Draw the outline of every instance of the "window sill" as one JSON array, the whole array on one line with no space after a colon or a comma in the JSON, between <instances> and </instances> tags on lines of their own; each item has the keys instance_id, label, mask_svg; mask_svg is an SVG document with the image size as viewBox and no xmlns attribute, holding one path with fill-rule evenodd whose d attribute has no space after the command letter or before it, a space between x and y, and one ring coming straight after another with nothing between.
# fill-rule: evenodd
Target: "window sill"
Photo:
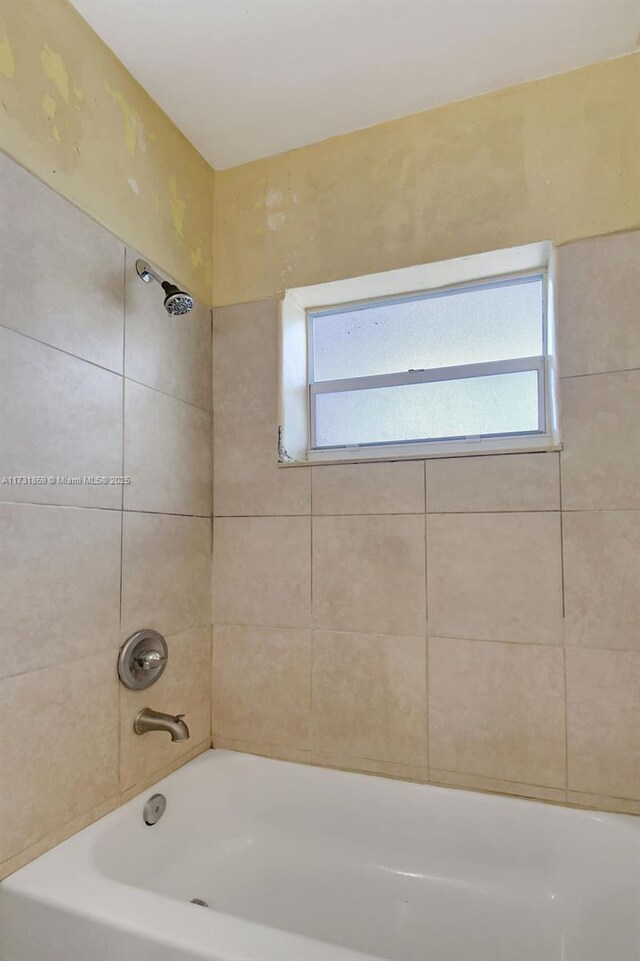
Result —
<instances>
[{"instance_id":1,"label":"window sill","mask_svg":"<svg viewBox=\"0 0 640 961\"><path fill-rule=\"evenodd\" d=\"M306 460L279 460L278 466L284 468L318 466L325 465L382 462L405 460L418 460L527 453L544 453L557 452L562 449L562 445L546 435L537 438L535 443L530 437L504 439L501 443L491 444L487 441L469 442L462 448L458 442L426 443L387 445L382 448L366 447L340 450L308 451Z\"/></svg>"}]
</instances>

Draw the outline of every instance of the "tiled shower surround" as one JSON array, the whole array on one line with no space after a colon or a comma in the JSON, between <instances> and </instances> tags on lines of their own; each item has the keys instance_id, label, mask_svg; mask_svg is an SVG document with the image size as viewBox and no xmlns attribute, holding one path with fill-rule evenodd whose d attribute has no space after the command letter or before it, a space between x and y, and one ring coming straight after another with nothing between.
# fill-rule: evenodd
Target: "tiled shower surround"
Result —
<instances>
[{"instance_id":1,"label":"tiled shower surround","mask_svg":"<svg viewBox=\"0 0 640 961\"><path fill-rule=\"evenodd\" d=\"M69 203L0 154L0 476L131 476L130 486L74 484L0 484L0 878L156 780L165 772L210 746L211 366L211 310L199 307L178 324L164 312L160 288L143 285L135 274L135 253ZM155 627L168 637L171 658L165 674L150 691L133 693L120 686L115 668L119 646L130 633L142 627ZM131 727L136 712L143 706L187 715L192 739L175 745L166 737L136 737Z\"/></svg>"},{"instance_id":2,"label":"tiled shower surround","mask_svg":"<svg viewBox=\"0 0 640 961\"><path fill-rule=\"evenodd\" d=\"M350 465L279 468L276 464L278 302L274 300L214 310L214 548L213 737L217 746L330 766L626 812L640 810L640 231L574 243L558 250L558 318L562 452L484 456Z\"/></svg>"},{"instance_id":3,"label":"tiled shower surround","mask_svg":"<svg viewBox=\"0 0 640 961\"><path fill-rule=\"evenodd\" d=\"M213 376L215 516L213 727L215 745L307 762L624 811L640 811L640 650L638 572L640 541L640 332L637 284L640 232L581 242L559 250L559 316L563 452L287 469L276 467L277 300L215 310ZM178 322L164 314L160 289L143 285L134 274L136 252L0 154L0 476L131 476L131 485L1 484L0 509L0 877L137 793L211 744L211 444L211 316L202 306ZM116 654L124 638L142 626L159 629L169 640L170 663L161 680L147 692L127 692L116 679ZM132 734L132 719L143 706L187 715L192 737L186 742Z\"/></svg>"}]
</instances>

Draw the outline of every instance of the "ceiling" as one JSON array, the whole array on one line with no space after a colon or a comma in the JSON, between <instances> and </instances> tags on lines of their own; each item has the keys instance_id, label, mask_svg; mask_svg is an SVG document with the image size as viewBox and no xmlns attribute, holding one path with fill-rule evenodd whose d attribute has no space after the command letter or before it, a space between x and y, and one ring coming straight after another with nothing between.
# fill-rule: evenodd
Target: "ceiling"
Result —
<instances>
[{"instance_id":1,"label":"ceiling","mask_svg":"<svg viewBox=\"0 0 640 961\"><path fill-rule=\"evenodd\" d=\"M634 50L640 28L640 0L72 0L76 8L215 169L229 167L452 101L627 53Z\"/></svg>"}]
</instances>

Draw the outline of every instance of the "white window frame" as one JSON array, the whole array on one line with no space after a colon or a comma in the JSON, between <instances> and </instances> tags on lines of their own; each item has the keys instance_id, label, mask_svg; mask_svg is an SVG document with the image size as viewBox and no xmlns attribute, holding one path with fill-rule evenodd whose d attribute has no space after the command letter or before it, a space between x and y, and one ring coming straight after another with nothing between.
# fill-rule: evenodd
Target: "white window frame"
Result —
<instances>
[{"instance_id":1,"label":"white window frame","mask_svg":"<svg viewBox=\"0 0 640 961\"><path fill-rule=\"evenodd\" d=\"M555 347L553 249L550 243L545 242L495 252L288 291L283 296L280 323L280 368L278 452L280 466L407 459L559 449ZM314 382L313 370L312 325L315 316L383 303L394 304L441 295L453 291L492 287L539 275L543 280L542 339L543 353L539 356L319 382ZM533 432L373 443L321 448L315 447L315 398L321 393L458 379L535 370L538 376L538 430Z\"/></svg>"}]
</instances>

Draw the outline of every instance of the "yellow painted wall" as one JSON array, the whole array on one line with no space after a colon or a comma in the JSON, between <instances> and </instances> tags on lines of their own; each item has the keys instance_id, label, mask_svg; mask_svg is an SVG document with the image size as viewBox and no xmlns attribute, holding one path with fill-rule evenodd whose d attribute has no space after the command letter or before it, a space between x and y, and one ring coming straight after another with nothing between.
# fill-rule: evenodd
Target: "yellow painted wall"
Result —
<instances>
[{"instance_id":1,"label":"yellow painted wall","mask_svg":"<svg viewBox=\"0 0 640 961\"><path fill-rule=\"evenodd\" d=\"M66 0L0 0L0 148L39 177L190 288L200 299L210 302L212 281L213 170Z\"/></svg>"},{"instance_id":2,"label":"yellow painted wall","mask_svg":"<svg viewBox=\"0 0 640 961\"><path fill-rule=\"evenodd\" d=\"M640 225L640 56L632 55L438 108L215 174L214 212L214 171L65 0L2 0L0 7L0 148L209 302L227 304L268 297L281 289L550 238L557 244ZM216 281L212 277L212 232Z\"/></svg>"},{"instance_id":3,"label":"yellow painted wall","mask_svg":"<svg viewBox=\"0 0 640 961\"><path fill-rule=\"evenodd\" d=\"M217 173L214 236L215 279L214 303L222 305L268 297L282 289L546 239L559 243L640 225L640 145L639 56L632 55L449 105Z\"/></svg>"}]
</instances>

